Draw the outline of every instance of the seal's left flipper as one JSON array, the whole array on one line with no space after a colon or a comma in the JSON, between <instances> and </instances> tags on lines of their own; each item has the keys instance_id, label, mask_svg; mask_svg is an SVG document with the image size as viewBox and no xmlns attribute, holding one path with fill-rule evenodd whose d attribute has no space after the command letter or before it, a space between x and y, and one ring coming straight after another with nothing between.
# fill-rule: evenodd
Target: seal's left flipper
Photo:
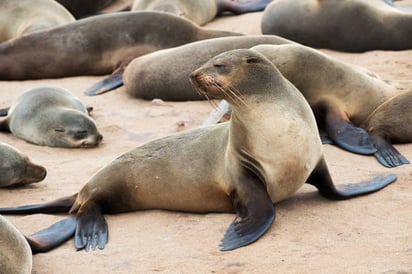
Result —
<instances>
[{"instance_id":1,"label":"seal's left flipper","mask_svg":"<svg viewBox=\"0 0 412 274\"><path fill-rule=\"evenodd\" d=\"M105 78L101 81L97 83L90 88L84 93L88 96L93 96L103 94L123 85L123 79L124 67L121 67L114 72L109 76Z\"/></svg>"},{"instance_id":2,"label":"seal's left flipper","mask_svg":"<svg viewBox=\"0 0 412 274\"><path fill-rule=\"evenodd\" d=\"M318 189L322 196L330 199L337 200L342 200L352 198L358 196L364 195L375 192L385 187L395 181L398 177L394 174L390 174L385 176L380 176L373 178L369 180L358 183L341 185L335 186L333 182L328 169L326 163L324 159L322 159L317 166L313 171L308 179L306 183L310 184L314 186Z\"/></svg>"},{"instance_id":3,"label":"seal's left flipper","mask_svg":"<svg viewBox=\"0 0 412 274\"><path fill-rule=\"evenodd\" d=\"M377 152L373 154L377 160L384 166L390 168L399 166L404 164L408 164L410 163L391 143L386 140L381 136L372 133L371 137L372 141L377 149Z\"/></svg>"},{"instance_id":4,"label":"seal's left flipper","mask_svg":"<svg viewBox=\"0 0 412 274\"><path fill-rule=\"evenodd\" d=\"M347 150L355 153L369 155L375 153L376 149L370 140L368 132L362 128L357 127L352 124L344 111L340 109L338 105L330 101L323 101L312 107L319 124L323 125L328 136L339 146Z\"/></svg>"},{"instance_id":5,"label":"seal's left flipper","mask_svg":"<svg viewBox=\"0 0 412 274\"><path fill-rule=\"evenodd\" d=\"M256 178L252 175L242 178L242 188L234 190L231 194L231 199L237 214L236 218L229 227L221 243L221 251L229 251L249 244L254 242L258 239L268 230L275 219L275 208L263 184Z\"/></svg>"},{"instance_id":6,"label":"seal's left flipper","mask_svg":"<svg viewBox=\"0 0 412 274\"><path fill-rule=\"evenodd\" d=\"M223 13L221 12L229 11L235 14L239 14L264 10L268 4L272 2L274 0L255 0L243 1L223 0L219 0L217 1L218 7L218 14Z\"/></svg>"},{"instance_id":7,"label":"seal's left flipper","mask_svg":"<svg viewBox=\"0 0 412 274\"><path fill-rule=\"evenodd\" d=\"M27 240L32 250L33 255L34 254L42 252L46 252L58 246L63 243L69 239L74 235L76 227L76 217L70 217L60 221L45 229L35 233L29 236L26 236L26 240Z\"/></svg>"}]
</instances>

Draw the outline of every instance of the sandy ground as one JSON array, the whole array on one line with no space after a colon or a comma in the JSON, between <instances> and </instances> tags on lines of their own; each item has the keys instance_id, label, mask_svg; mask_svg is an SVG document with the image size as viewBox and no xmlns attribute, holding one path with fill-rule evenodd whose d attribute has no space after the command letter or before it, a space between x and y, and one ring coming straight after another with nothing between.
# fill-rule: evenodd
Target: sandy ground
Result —
<instances>
[{"instance_id":1,"label":"sandy ground","mask_svg":"<svg viewBox=\"0 0 412 274\"><path fill-rule=\"evenodd\" d=\"M326 200L319 195L313 187L305 186L295 195L277 205L277 220L267 233L255 244L230 252L220 252L218 246L234 214L192 214L157 210L107 216L110 232L109 242L105 250L92 252L76 251L72 240L51 252L34 256L33 273L249 273L412 273L412 171L410 164L390 170L382 167L374 158L352 154L330 145L325 145L324 150L329 167L336 183L356 182L379 174L394 172L399 176L397 182L375 194L351 200L338 202ZM47 167L49 176L42 182L25 188L0 190L1 206L8 206L47 201L77 192L97 170L104 166L117 156L150 140L198 126L213 108L208 102L167 102L161 105L128 97L122 88L98 97L85 97L83 92L102 77L74 77L70 78L32 81L0 81L0 108L9 106L12 100L27 89L44 85L56 85L68 89L79 96L87 105L94 107L93 116L105 138L99 147L91 149L66 149L43 147L29 144L9 134L0 133L0 141L11 144L28 154L32 160ZM386 79L412 79L412 50L395 52L387 51L376 51L359 54L349 54L325 50L329 54L348 62L366 67ZM206 27L235 30L250 33L260 33L259 26L261 12L239 16L220 18L210 23ZM24 233L30 234L55 222L64 216L36 214L31 216L11 216L7 217ZM408 158L412 160L412 144L395 146Z\"/></svg>"}]
</instances>

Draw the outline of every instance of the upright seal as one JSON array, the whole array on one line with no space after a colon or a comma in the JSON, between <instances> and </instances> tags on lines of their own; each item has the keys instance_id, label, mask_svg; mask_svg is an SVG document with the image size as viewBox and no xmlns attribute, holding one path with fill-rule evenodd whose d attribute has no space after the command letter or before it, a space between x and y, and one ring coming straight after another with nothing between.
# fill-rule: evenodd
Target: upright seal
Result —
<instances>
[{"instance_id":1,"label":"upright seal","mask_svg":"<svg viewBox=\"0 0 412 274\"><path fill-rule=\"evenodd\" d=\"M314 116L307 102L297 89L287 81L267 58L253 50L234 50L215 57L191 74L191 79L197 90L206 96L229 100L233 110L231 122L199 128L150 142L122 155L92 177L78 194L41 205L24 206L19 208L1 208L0 213L5 214L69 211L76 214L77 222L75 244L78 249L104 248L108 240L108 228L103 214L149 209L162 209L192 212L236 212L236 218L229 227L222 241L221 250L231 250L250 244L262 236L270 227L275 218L275 208L273 204L292 195L306 182L315 186L325 197L333 199L345 199L373 192L383 188L395 180L395 175L381 176L359 184L341 185L335 188L326 165Z\"/></svg>"},{"instance_id":2,"label":"upright seal","mask_svg":"<svg viewBox=\"0 0 412 274\"><path fill-rule=\"evenodd\" d=\"M28 91L19 96L7 111L7 117L0 121L0 130L9 131L15 136L33 144L57 147L90 147L97 146L103 138L97 129L95 123L88 115L88 110L79 99L67 91L57 87L39 87Z\"/></svg>"}]
</instances>

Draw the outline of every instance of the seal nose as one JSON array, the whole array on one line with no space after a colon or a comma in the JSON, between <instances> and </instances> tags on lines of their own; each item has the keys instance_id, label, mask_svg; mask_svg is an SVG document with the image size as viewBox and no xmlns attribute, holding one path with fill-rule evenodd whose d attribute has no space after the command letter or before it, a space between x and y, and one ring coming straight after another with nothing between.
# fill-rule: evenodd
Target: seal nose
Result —
<instances>
[{"instance_id":1,"label":"seal nose","mask_svg":"<svg viewBox=\"0 0 412 274\"><path fill-rule=\"evenodd\" d=\"M101 135L100 133L97 137L97 142L100 143L102 141L103 137L102 133Z\"/></svg>"}]
</instances>

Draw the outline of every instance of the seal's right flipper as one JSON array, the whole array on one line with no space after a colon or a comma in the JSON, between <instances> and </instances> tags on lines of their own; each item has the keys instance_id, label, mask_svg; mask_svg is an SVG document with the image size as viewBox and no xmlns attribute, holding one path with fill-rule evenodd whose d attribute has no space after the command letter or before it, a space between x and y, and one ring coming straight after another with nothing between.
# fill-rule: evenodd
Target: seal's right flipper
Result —
<instances>
[{"instance_id":1,"label":"seal's right flipper","mask_svg":"<svg viewBox=\"0 0 412 274\"><path fill-rule=\"evenodd\" d=\"M384 166L390 168L399 166L405 164L409 164L410 162L397 150L393 146L393 145L383 138L383 137L376 134L372 134L371 137L372 141L374 145L377 149L377 153L374 153L375 158Z\"/></svg>"},{"instance_id":2,"label":"seal's right flipper","mask_svg":"<svg viewBox=\"0 0 412 274\"><path fill-rule=\"evenodd\" d=\"M246 176L241 183L241 187L235 190L231 194L231 199L236 211L237 216L236 217L229 227L221 243L221 251L229 251L249 244L254 242L258 239L268 230L275 219L275 208L263 184L252 175L250 176Z\"/></svg>"},{"instance_id":3,"label":"seal's right flipper","mask_svg":"<svg viewBox=\"0 0 412 274\"><path fill-rule=\"evenodd\" d=\"M95 250L97 246L100 249L104 249L108 241L108 226L106 221L103 215L98 206L93 204L91 204L82 206L81 211L77 216L77 226L75 234L75 245L78 250L84 249L87 251L90 249Z\"/></svg>"},{"instance_id":4,"label":"seal's right flipper","mask_svg":"<svg viewBox=\"0 0 412 274\"><path fill-rule=\"evenodd\" d=\"M84 93L88 96L93 96L103 94L123 85L123 79L124 67L121 67L114 72L109 76L98 82Z\"/></svg>"},{"instance_id":5,"label":"seal's right flipper","mask_svg":"<svg viewBox=\"0 0 412 274\"><path fill-rule=\"evenodd\" d=\"M77 194L68 197L60 198L56 200L42 204L24 205L25 206L10 207L0 208L0 214L10 214L8 215L17 214L25 214L48 213L59 213L68 212L74 203L77 196Z\"/></svg>"},{"instance_id":6,"label":"seal's right flipper","mask_svg":"<svg viewBox=\"0 0 412 274\"><path fill-rule=\"evenodd\" d=\"M314 112L319 124L323 125L327 134L332 140L335 143L339 146L349 151L360 154L370 155L375 153L376 149L373 145L366 130L355 126L350 122L346 114L337 105L329 101L321 101L313 109Z\"/></svg>"},{"instance_id":7,"label":"seal's right flipper","mask_svg":"<svg viewBox=\"0 0 412 274\"><path fill-rule=\"evenodd\" d=\"M384 176L379 176L363 182L351 184L347 184L335 186L333 182L328 169L326 163L323 158L318 164L309 177L306 183L310 184L316 187L320 191L321 195L329 199L336 200L343 200L348 199L359 196L364 195L378 191L382 189L388 185L394 182L397 178L396 174L391 174Z\"/></svg>"},{"instance_id":8,"label":"seal's right flipper","mask_svg":"<svg viewBox=\"0 0 412 274\"><path fill-rule=\"evenodd\" d=\"M76 217L70 217L60 221L45 229L35 233L29 236L26 236L26 240L27 240L32 250L33 255L34 254L42 252L46 252L60 245L69 239L74 235L76 227Z\"/></svg>"}]
</instances>

